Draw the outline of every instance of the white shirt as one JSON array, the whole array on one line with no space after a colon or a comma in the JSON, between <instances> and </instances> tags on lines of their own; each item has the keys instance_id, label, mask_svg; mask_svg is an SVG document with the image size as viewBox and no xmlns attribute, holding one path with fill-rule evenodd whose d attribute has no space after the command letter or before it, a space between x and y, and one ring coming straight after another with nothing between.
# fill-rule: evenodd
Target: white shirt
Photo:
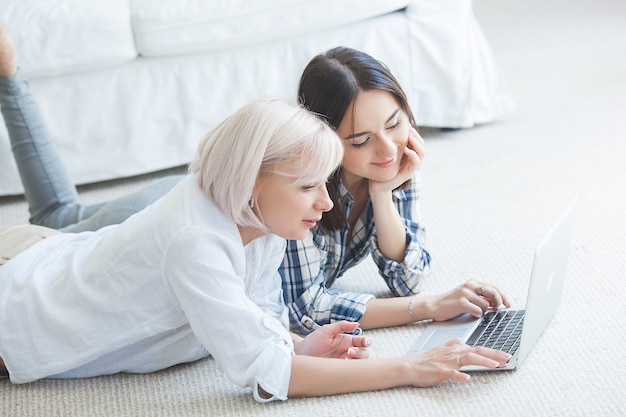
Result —
<instances>
[{"instance_id":1,"label":"white shirt","mask_svg":"<svg viewBox=\"0 0 626 417\"><path fill-rule=\"evenodd\" d=\"M18 255L0 269L0 353L14 383L24 383L47 377L79 377L124 372L151 372L179 363L196 360L211 354L236 385L252 387L256 399L263 402L256 389L259 385L276 399L287 399L293 344L289 331L278 269L284 255L285 241L274 235L267 235L243 246L236 224L228 218L202 193L194 176L188 176L163 198L120 225L110 226L95 232L63 234L46 239Z\"/></svg>"}]
</instances>

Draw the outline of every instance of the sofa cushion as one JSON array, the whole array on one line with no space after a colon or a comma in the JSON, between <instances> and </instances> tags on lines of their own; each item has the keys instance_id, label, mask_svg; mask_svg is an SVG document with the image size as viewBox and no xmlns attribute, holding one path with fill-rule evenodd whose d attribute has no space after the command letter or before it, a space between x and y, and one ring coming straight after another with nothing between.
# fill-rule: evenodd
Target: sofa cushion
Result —
<instances>
[{"instance_id":1,"label":"sofa cushion","mask_svg":"<svg viewBox=\"0 0 626 417\"><path fill-rule=\"evenodd\" d=\"M319 0L315 1L291 0L138 0L130 0L137 47L140 54L147 56L161 56L181 53L206 52L262 43L279 39L287 39L354 22L377 16L405 8L409 4L409 0Z\"/></svg>"},{"instance_id":2,"label":"sofa cushion","mask_svg":"<svg viewBox=\"0 0 626 417\"><path fill-rule=\"evenodd\" d=\"M0 18L6 25L10 36L18 52L20 67L27 77L32 78L65 74L83 70L98 69L133 59L137 56L133 37L128 0L2 0L0 11Z\"/></svg>"}]
</instances>

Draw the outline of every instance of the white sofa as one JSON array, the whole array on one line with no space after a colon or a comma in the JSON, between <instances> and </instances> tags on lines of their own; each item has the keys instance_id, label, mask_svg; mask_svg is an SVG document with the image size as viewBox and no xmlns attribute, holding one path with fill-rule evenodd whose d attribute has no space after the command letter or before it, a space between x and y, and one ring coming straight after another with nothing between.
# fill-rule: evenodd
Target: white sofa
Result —
<instances>
[{"instance_id":1,"label":"white sofa","mask_svg":"<svg viewBox=\"0 0 626 417\"><path fill-rule=\"evenodd\" d=\"M212 0L2 0L0 14L17 48L22 71L30 80L31 87L73 180L81 184L140 174L188 163L201 136L217 122L254 97L272 95L295 99L299 75L310 58L332 46L342 45L364 50L387 64L405 88L419 125L437 127L469 127L494 120L512 108L512 101L472 11L472 0ZM12 157L5 127L0 123L0 196L23 192Z\"/></svg>"}]
</instances>

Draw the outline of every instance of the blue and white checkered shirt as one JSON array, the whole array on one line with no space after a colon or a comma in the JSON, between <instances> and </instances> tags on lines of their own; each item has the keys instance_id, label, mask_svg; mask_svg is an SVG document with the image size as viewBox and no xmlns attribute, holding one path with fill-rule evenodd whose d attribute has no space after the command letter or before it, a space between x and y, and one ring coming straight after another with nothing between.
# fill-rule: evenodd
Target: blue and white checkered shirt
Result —
<instances>
[{"instance_id":1,"label":"blue and white checkered shirt","mask_svg":"<svg viewBox=\"0 0 626 417\"><path fill-rule=\"evenodd\" d=\"M381 275L389 288L395 296L406 296L418 292L423 277L430 273L430 256L424 247L425 228L421 221L419 202L421 179L418 171L406 190L394 190L393 199L405 225L407 246L404 261L400 263L385 257L378 248L371 201L357 221L349 243L349 227L324 234L318 227L314 228L304 241L288 240L284 259L279 271L282 278L284 300L289 310L291 324L293 330L305 334L310 332L322 325L341 320L358 321L365 312L367 303L374 295L348 292L341 293L329 289L337 279L371 253ZM349 215L354 200L342 183L340 189L341 197L346 209L346 219Z\"/></svg>"}]
</instances>

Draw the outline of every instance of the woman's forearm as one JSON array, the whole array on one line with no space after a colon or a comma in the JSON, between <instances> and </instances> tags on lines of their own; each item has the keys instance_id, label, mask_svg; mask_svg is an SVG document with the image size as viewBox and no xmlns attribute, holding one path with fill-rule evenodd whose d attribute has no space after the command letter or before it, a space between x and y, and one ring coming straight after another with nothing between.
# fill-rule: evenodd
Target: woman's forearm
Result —
<instances>
[{"instance_id":1,"label":"woman's forearm","mask_svg":"<svg viewBox=\"0 0 626 417\"><path fill-rule=\"evenodd\" d=\"M368 300L366 312L359 320L360 327L365 330L370 329L405 325L414 322L432 318L432 297L422 296L410 296L408 297L378 298Z\"/></svg>"},{"instance_id":2,"label":"woman's forearm","mask_svg":"<svg viewBox=\"0 0 626 417\"><path fill-rule=\"evenodd\" d=\"M292 359L291 376L288 396L293 397L302 397L330 395L366 391L379 390L409 384L409 364L401 358L385 359L377 358L360 360L330 359L299 355L295 355Z\"/></svg>"},{"instance_id":3,"label":"woman's forearm","mask_svg":"<svg viewBox=\"0 0 626 417\"><path fill-rule=\"evenodd\" d=\"M406 231L402 220L395 206L391 197L391 191L380 195L372 194L371 197L374 215L374 221L376 228L376 235L378 247L383 255L398 262L403 262L406 250Z\"/></svg>"}]
</instances>

